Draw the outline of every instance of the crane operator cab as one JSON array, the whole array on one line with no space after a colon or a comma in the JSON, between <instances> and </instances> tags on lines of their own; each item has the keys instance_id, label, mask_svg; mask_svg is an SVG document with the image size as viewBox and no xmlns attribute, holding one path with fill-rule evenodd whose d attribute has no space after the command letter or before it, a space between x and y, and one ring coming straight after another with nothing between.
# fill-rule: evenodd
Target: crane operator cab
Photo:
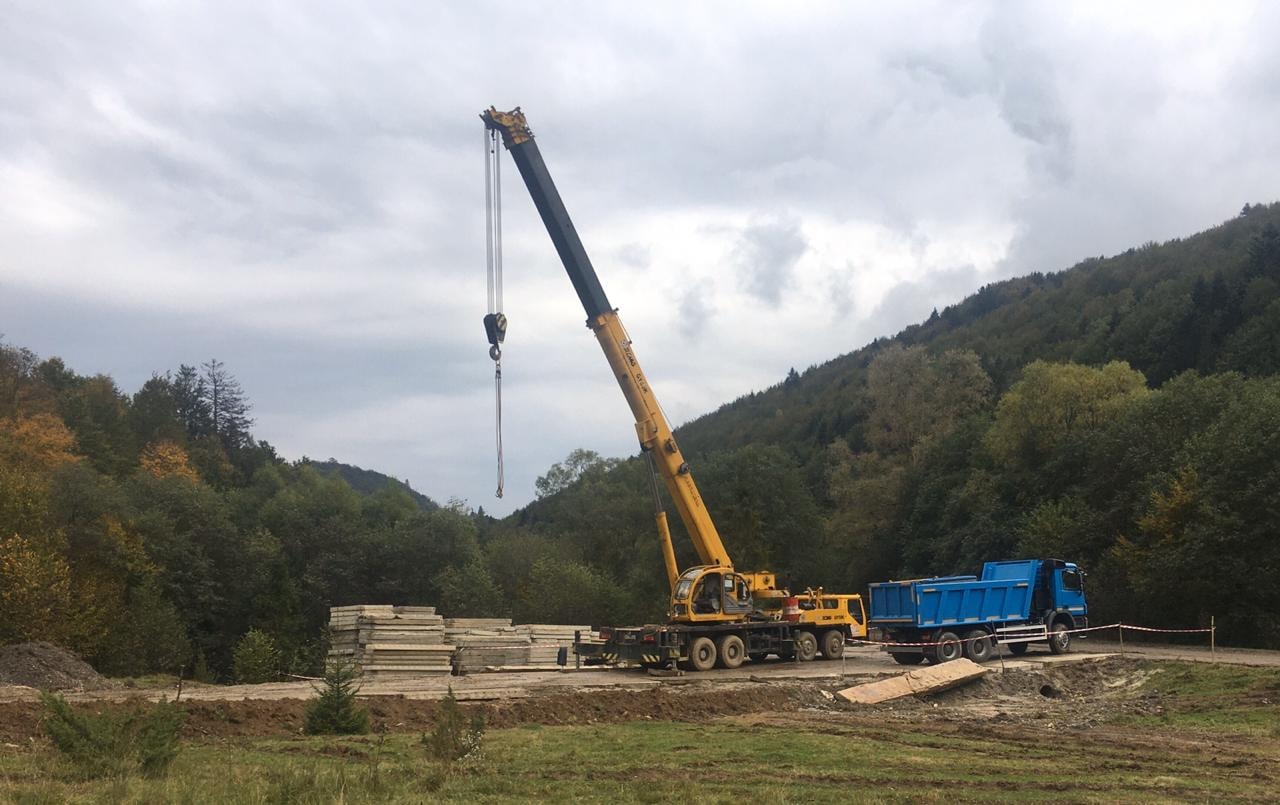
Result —
<instances>
[{"instance_id":1,"label":"crane operator cab","mask_svg":"<svg viewBox=\"0 0 1280 805\"><path fill-rule=\"evenodd\" d=\"M672 614L677 620L698 621L740 620L751 612L753 608L751 588L746 577L725 566L699 566L685 571L678 580L672 596Z\"/></svg>"}]
</instances>

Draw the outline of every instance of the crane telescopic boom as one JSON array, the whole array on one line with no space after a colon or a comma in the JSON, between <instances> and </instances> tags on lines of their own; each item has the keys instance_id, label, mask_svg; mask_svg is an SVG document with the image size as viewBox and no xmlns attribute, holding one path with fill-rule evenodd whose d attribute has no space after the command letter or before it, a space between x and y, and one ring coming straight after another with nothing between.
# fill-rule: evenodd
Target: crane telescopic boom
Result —
<instances>
[{"instance_id":1,"label":"crane telescopic boom","mask_svg":"<svg viewBox=\"0 0 1280 805\"><path fill-rule=\"evenodd\" d=\"M605 293L548 170L523 113L518 108L506 113L491 107L480 115L488 128L498 130L521 175L587 315L587 326L593 331L633 413L640 446L648 454L671 497L702 564L732 570L732 562L708 512L666 418L636 358L632 342ZM664 515L660 510L657 515L669 580L674 588L678 574Z\"/></svg>"}]
</instances>

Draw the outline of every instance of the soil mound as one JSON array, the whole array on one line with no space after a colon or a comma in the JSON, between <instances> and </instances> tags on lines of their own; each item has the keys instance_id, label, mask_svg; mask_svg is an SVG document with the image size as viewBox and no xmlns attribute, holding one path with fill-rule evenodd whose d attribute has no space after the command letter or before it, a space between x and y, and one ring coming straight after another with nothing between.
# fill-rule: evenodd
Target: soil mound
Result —
<instances>
[{"instance_id":1,"label":"soil mound","mask_svg":"<svg viewBox=\"0 0 1280 805\"><path fill-rule=\"evenodd\" d=\"M29 642L0 647L0 684L28 686L45 690L92 690L112 687L112 683L100 675L88 664L68 650L47 642Z\"/></svg>"}]
</instances>

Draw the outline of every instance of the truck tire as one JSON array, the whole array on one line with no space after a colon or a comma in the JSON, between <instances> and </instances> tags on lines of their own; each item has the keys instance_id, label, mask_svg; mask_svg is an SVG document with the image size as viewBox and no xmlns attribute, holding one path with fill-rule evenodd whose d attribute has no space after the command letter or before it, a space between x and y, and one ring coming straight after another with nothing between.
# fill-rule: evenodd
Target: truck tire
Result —
<instances>
[{"instance_id":1,"label":"truck tire","mask_svg":"<svg viewBox=\"0 0 1280 805\"><path fill-rule=\"evenodd\" d=\"M735 634L728 634L720 637L717 642L718 665L723 668L730 669L736 669L742 665L746 657L745 647L741 637Z\"/></svg>"},{"instance_id":2,"label":"truck tire","mask_svg":"<svg viewBox=\"0 0 1280 805\"><path fill-rule=\"evenodd\" d=\"M963 655L962 645L958 636L953 631L940 631L934 635L934 640L938 645L929 648L933 662L938 664L958 659Z\"/></svg>"},{"instance_id":3,"label":"truck tire","mask_svg":"<svg viewBox=\"0 0 1280 805\"><path fill-rule=\"evenodd\" d=\"M1025 655L1028 649L1029 645L1027 642L1016 642L1012 643L1006 644L1011 654L1016 657Z\"/></svg>"},{"instance_id":4,"label":"truck tire","mask_svg":"<svg viewBox=\"0 0 1280 805\"><path fill-rule=\"evenodd\" d=\"M994 652L990 637L984 630L976 629L966 634L964 646L964 654L975 663L982 663L990 660L994 657Z\"/></svg>"},{"instance_id":5,"label":"truck tire","mask_svg":"<svg viewBox=\"0 0 1280 805\"><path fill-rule=\"evenodd\" d=\"M825 632L822 637L821 644L821 650L824 657L829 660L839 659L843 656L845 644L844 641L844 635L838 630L832 629Z\"/></svg>"},{"instance_id":6,"label":"truck tire","mask_svg":"<svg viewBox=\"0 0 1280 805\"><path fill-rule=\"evenodd\" d=\"M814 660L817 654L818 648L817 640L811 632L803 631L796 634L794 639L794 643L796 658L801 662L808 662Z\"/></svg>"},{"instance_id":7,"label":"truck tire","mask_svg":"<svg viewBox=\"0 0 1280 805\"><path fill-rule=\"evenodd\" d=\"M924 653L892 653L891 656L896 663L903 665L912 666L921 664L925 659Z\"/></svg>"},{"instance_id":8,"label":"truck tire","mask_svg":"<svg viewBox=\"0 0 1280 805\"><path fill-rule=\"evenodd\" d=\"M1057 655L1065 654L1070 651L1071 637L1069 633L1069 624L1064 621L1058 621L1053 624L1049 631L1049 647L1052 654Z\"/></svg>"},{"instance_id":9,"label":"truck tire","mask_svg":"<svg viewBox=\"0 0 1280 805\"><path fill-rule=\"evenodd\" d=\"M709 638L704 636L695 638L690 645L688 662L691 669L697 671L707 671L713 668L717 659L717 652L714 642Z\"/></svg>"}]
</instances>

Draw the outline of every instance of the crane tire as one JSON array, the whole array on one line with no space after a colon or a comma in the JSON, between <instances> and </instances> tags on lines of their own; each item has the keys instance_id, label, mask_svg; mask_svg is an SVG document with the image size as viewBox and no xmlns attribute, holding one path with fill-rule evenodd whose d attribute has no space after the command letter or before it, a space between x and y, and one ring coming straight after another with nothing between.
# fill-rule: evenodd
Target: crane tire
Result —
<instances>
[{"instance_id":1,"label":"crane tire","mask_svg":"<svg viewBox=\"0 0 1280 805\"><path fill-rule=\"evenodd\" d=\"M735 634L726 634L717 639L717 666L728 669L735 669L741 666L746 658L745 646L741 637Z\"/></svg>"},{"instance_id":2,"label":"crane tire","mask_svg":"<svg viewBox=\"0 0 1280 805\"><path fill-rule=\"evenodd\" d=\"M843 655L845 646L843 633L837 629L831 629L824 633L821 640L821 650L824 657L829 660L840 659Z\"/></svg>"},{"instance_id":3,"label":"crane tire","mask_svg":"<svg viewBox=\"0 0 1280 805\"><path fill-rule=\"evenodd\" d=\"M688 662L691 669L697 671L706 671L711 669L715 666L717 659L717 653L715 644L710 638L703 636L694 639L690 645Z\"/></svg>"},{"instance_id":4,"label":"crane tire","mask_svg":"<svg viewBox=\"0 0 1280 805\"><path fill-rule=\"evenodd\" d=\"M796 634L794 641L795 652L797 659L802 662L806 662L814 660L817 654L818 648L818 643L816 638L811 631L803 631Z\"/></svg>"}]
</instances>

